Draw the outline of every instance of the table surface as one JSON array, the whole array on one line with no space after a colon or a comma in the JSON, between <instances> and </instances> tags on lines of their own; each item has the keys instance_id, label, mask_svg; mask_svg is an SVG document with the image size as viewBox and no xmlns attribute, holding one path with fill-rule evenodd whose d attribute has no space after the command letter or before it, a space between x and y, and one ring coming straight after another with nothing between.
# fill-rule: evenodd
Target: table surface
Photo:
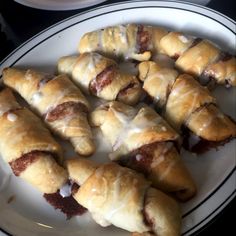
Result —
<instances>
[{"instance_id":1,"label":"table surface","mask_svg":"<svg viewBox=\"0 0 236 236\"><path fill-rule=\"evenodd\" d=\"M9 26L5 29L1 29L1 31L6 31L7 35L7 39L3 32L0 33L0 41L4 39L4 46L1 42L0 51L0 60L4 58L8 54L15 48L28 39L47 27L68 17L81 12L92 8L93 7L81 9L66 11L51 11L34 9L29 7L26 7L17 3L12 0L0 0L0 12L5 23ZM235 228L235 220L236 202L235 198L226 208L201 231L198 235L203 236L220 235L224 233L225 236L232 235L236 235L232 232L236 233ZM236 0L211 0L207 7L211 8L220 12L236 21ZM103 3L95 6L98 6L110 3L119 2L117 1L107 1Z\"/></svg>"}]
</instances>

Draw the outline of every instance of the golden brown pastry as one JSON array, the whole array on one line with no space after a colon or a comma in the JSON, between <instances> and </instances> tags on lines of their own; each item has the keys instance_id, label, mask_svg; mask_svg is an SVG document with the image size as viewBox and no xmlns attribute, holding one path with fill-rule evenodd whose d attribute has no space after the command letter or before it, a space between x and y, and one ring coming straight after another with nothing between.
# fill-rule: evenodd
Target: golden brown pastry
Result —
<instances>
[{"instance_id":1,"label":"golden brown pastry","mask_svg":"<svg viewBox=\"0 0 236 236\"><path fill-rule=\"evenodd\" d=\"M193 197L196 192L196 187L189 173L181 159L177 148L179 140L178 134L152 109L146 106L139 109L117 102L111 102L101 106L91 113L91 124L95 126L99 126L104 136L112 145L113 151L109 156L113 161L118 161L120 164L136 170L146 175L148 179L152 181L152 185L163 191L171 193L179 200L185 201Z\"/></svg>"},{"instance_id":2,"label":"golden brown pastry","mask_svg":"<svg viewBox=\"0 0 236 236\"><path fill-rule=\"evenodd\" d=\"M225 143L231 139L236 137L236 125L234 121L220 111L216 104L216 101L207 88L200 85L192 76L185 74L178 74L176 70L160 67L157 63L150 61L139 63L139 77L144 82L143 87L146 92L151 96L157 105L159 107L163 108L167 120L175 129L179 131L185 126L188 130L186 140L186 147L195 152L205 152L209 147L213 147Z\"/></svg>"},{"instance_id":3,"label":"golden brown pastry","mask_svg":"<svg viewBox=\"0 0 236 236\"><path fill-rule=\"evenodd\" d=\"M141 86L139 82L136 77L131 75L120 72L120 71L116 62L97 53L85 53L78 56L68 56L60 58L58 62L58 69L59 73L64 73L70 76L72 79L85 93L94 95L100 98L110 101L117 100L131 105L137 103L141 95Z\"/></svg>"},{"instance_id":4,"label":"golden brown pastry","mask_svg":"<svg viewBox=\"0 0 236 236\"><path fill-rule=\"evenodd\" d=\"M150 187L150 183L145 180L143 176L127 168L118 165L114 163L104 164L99 166L88 160L71 159L66 162L66 164L70 178L75 182L81 185L79 189L73 192L73 196L77 202L88 209L91 213L94 220L100 225L104 227L112 224L127 231L143 233L148 232L153 232L153 235L164 236L176 236L180 235L181 221L181 216L179 207L175 200L158 190Z\"/></svg>"},{"instance_id":5,"label":"golden brown pastry","mask_svg":"<svg viewBox=\"0 0 236 236\"><path fill-rule=\"evenodd\" d=\"M183 71L191 74L195 76L200 76L208 79L213 79L217 83L229 86L236 86L236 58L221 51L216 45L209 41L204 39L201 39L178 32L170 32L160 27L137 24L129 24L123 25L113 26L87 33L81 38L79 45L79 53L96 51L111 56L121 56L127 59L134 59L140 61L145 61L150 59L151 55L159 53L165 54L176 60L175 66Z\"/></svg>"},{"instance_id":6,"label":"golden brown pastry","mask_svg":"<svg viewBox=\"0 0 236 236\"><path fill-rule=\"evenodd\" d=\"M5 89L0 92L0 153L5 162L9 164L14 174L28 182L42 192L49 194L54 193L61 188L67 180L67 171L59 165L61 161L61 156L62 152L60 146L55 142L50 133L43 125L40 119L27 109L20 106L16 101L10 89Z\"/></svg>"},{"instance_id":7,"label":"golden brown pastry","mask_svg":"<svg viewBox=\"0 0 236 236\"><path fill-rule=\"evenodd\" d=\"M151 51L154 47L158 48L160 40L163 36L167 34L166 30L161 28L139 25L131 24L125 25L113 26L87 33L81 38L79 45L79 53L91 52L96 51L105 54L109 56L114 56L122 57L128 59L134 59L140 61L149 60L151 56Z\"/></svg>"},{"instance_id":8,"label":"golden brown pastry","mask_svg":"<svg viewBox=\"0 0 236 236\"><path fill-rule=\"evenodd\" d=\"M22 70L14 68L5 68L3 71L3 82L8 86L20 94L30 105L34 109L42 116L47 124L52 130L54 132L62 137L62 138L70 140L76 151L82 155L91 155L95 150L94 144L90 127L87 120L87 115L89 108L88 102L80 91L69 79L66 75L54 76L32 70Z\"/></svg>"}]
</instances>

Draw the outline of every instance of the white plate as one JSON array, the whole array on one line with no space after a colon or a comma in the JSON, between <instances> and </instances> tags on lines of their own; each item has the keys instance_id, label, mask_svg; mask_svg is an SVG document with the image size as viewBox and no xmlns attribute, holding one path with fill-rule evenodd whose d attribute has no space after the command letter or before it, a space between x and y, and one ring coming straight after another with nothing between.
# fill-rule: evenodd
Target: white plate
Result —
<instances>
[{"instance_id":1,"label":"white plate","mask_svg":"<svg viewBox=\"0 0 236 236\"><path fill-rule=\"evenodd\" d=\"M228 18L212 10L192 4L152 1L133 1L98 8L70 18L49 28L26 42L17 49L2 62L1 68L14 65L28 67L32 67L50 72L54 72L57 59L62 56L69 54L75 54L78 42L81 36L86 32L111 25L132 22L159 25L193 34L202 37L207 38L220 45L232 53L235 48L234 22ZM102 228L94 223L90 218L88 214L81 217L77 217L67 221L64 215L47 204L41 194L20 179L12 176L9 167L1 161L0 166L0 228L6 232L18 236L43 235L50 236L54 235L103 236L127 236L131 234L113 227ZM196 197L187 203L182 205L183 219L182 235L190 235L203 227L225 207L235 195L236 178L235 169L236 144L235 139L217 151L213 150L199 157L194 156L187 152L183 152L183 159L191 172L198 186L198 193ZM227 90L222 87L214 92L223 111L230 115L235 119L236 115L235 106L236 89ZM104 147L99 144L97 155L93 158L102 161L106 159ZM14 194L15 198L9 205L7 199Z\"/></svg>"},{"instance_id":2,"label":"white plate","mask_svg":"<svg viewBox=\"0 0 236 236\"><path fill-rule=\"evenodd\" d=\"M14 0L14 1L26 6L39 9L48 10L62 10L62 11L66 10L70 10L79 9L92 6L106 1L107 0Z\"/></svg>"}]
</instances>

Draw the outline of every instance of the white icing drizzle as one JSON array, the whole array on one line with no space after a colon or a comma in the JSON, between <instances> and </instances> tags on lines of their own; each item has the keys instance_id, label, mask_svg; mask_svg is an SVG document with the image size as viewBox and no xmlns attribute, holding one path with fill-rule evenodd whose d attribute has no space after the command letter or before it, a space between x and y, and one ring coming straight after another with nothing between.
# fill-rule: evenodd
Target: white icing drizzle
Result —
<instances>
[{"instance_id":1,"label":"white icing drizzle","mask_svg":"<svg viewBox=\"0 0 236 236\"><path fill-rule=\"evenodd\" d=\"M53 121L55 122L50 122L50 123L54 130L55 130L59 133L63 135L69 128L73 128L74 132L77 130L81 130L85 128L86 127L81 127L77 125L75 125L79 123L78 122L74 125L71 125L73 119L78 120L78 116L81 114L75 113L74 114L68 115L63 118L64 119L58 120Z\"/></svg>"},{"instance_id":2,"label":"white icing drizzle","mask_svg":"<svg viewBox=\"0 0 236 236\"><path fill-rule=\"evenodd\" d=\"M121 25L119 27L120 32L119 33L121 42L125 44L128 44L127 34L126 30L127 32L127 28L125 26Z\"/></svg>"},{"instance_id":3,"label":"white icing drizzle","mask_svg":"<svg viewBox=\"0 0 236 236\"><path fill-rule=\"evenodd\" d=\"M38 92L33 93L33 94L31 98L31 103L35 105L39 103L41 100L43 96L42 92L36 91Z\"/></svg>"},{"instance_id":4,"label":"white icing drizzle","mask_svg":"<svg viewBox=\"0 0 236 236\"><path fill-rule=\"evenodd\" d=\"M179 35L178 37L180 41L184 43L188 43L190 40L188 37L188 36L183 35Z\"/></svg>"},{"instance_id":5,"label":"white icing drizzle","mask_svg":"<svg viewBox=\"0 0 236 236\"><path fill-rule=\"evenodd\" d=\"M190 113L191 114L193 111L198 100L199 94L200 93L199 88L194 88L184 91L183 90L184 86L184 82L182 85L176 88L171 92L170 96L179 97L177 98L172 100L172 106L178 106L178 103L181 103L183 99L191 94L191 98L192 100L191 105L188 109L187 114L185 116L187 119Z\"/></svg>"},{"instance_id":6,"label":"white icing drizzle","mask_svg":"<svg viewBox=\"0 0 236 236\"><path fill-rule=\"evenodd\" d=\"M32 80L33 76L32 75L32 71L31 70L27 70L24 77L25 80Z\"/></svg>"},{"instance_id":7,"label":"white icing drizzle","mask_svg":"<svg viewBox=\"0 0 236 236\"><path fill-rule=\"evenodd\" d=\"M115 181L113 184L113 195L112 199L114 203L115 204L111 204L111 208L108 214L105 215L105 219L108 220L109 220L118 212L127 206L127 202L128 203L133 192L133 188L132 187L130 188L122 199L120 197L120 193L121 189L120 188L122 184L122 180L124 180L125 179L121 177L126 174L123 172L125 171L119 171L116 176ZM135 186L137 180L134 179L132 186Z\"/></svg>"},{"instance_id":8,"label":"white icing drizzle","mask_svg":"<svg viewBox=\"0 0 236 236\"><path fill-rule=\"evenodd\" d=\"M61 187L59 193L60 191L60 195L64 198L65 197L67 197L71 195L71 189L72 185L71 185L67 183L65 184Z\"/></svg>"},{"instance_id":9,"label":"white icing drizzle","mask_svg":"<svg viewBox=\"0 0 236 236\"><path fill-rule=\"evenodd\" d=\"M137 161L142 161L140 160L144 157L140 154L137 154L135 157Z\"/></svg>"},{"instance_id":10,"label":"white icing drizzle","mask_svg":"<svg viewBox=\"0 0 236 236\"><path fill-rule=\"evenodd\" d=\"M130 57L131 59L133 55L137 53L138 49L137 40L136 41L137 37L138 27L136 27L134 34L136 35L134 41L134 42L130 40L130 42L128 42L127 47L128 50L127 51L125 55L124 55L126 60L130 59Z\"/></svg>"},{"instance_id":11,"label":"white icing drizzle","mask_svg":"<svg viewBox=\"0 0 236 236\"><path fill-rule=\"evenodd\" d=\"M173 143L169 142L168 141L165 145L165 146L162 151L159 157L154 160L151 164L151 168L155 168L156 167L164 161L165 161L165 156L170 150L173 146Z\"/></svg>"},{"instance_id":12,"label":"white icing drizzle","mask_svg":"<svg viewBox=\"0 0 236 236\"><path fill-rule=\"evenodd\" d=\"M98 30L97 33L98 39L98 43L97 47L98 45L98 50L103 50L103 44L102 39L104 31L105 30Z\"/></svg>"},{"instance_id":13,"label":"white icing drizzle","mask_svg":"<svg viewBox=\"0 0 236 236\"><path fill-rule=\"evenodd\" d=\"M84 90L85 91L87 91L91 80L96 79L92 76L94 76L96 69L97 66L103 58L102 56L97 53L95 53L93 52L86 56L88 57L81 61L77 64L78 68L81 68L77 70L79 71L75 71L75 75L73 76L76 81L79 81L80 84ZM79 72L79 76L78 74Z\"/></svg>"},{"instance_id":14,"label":"white icing drizzle","mask_svg":"<svg viewBox=\"0 0 236 236\"><path fill-rule=\"evenodd\" d=\"M170 163L169 163L168 167L162 172L159 178L159 182L160 181L164 180L169 173L176 163L176 159L174 162L174 160Z\"/></svg>"},{"instance_id":15,"label":"white icing drizzle","mask_svg":"<svg viewBox=\"0 0 236 236\"><path fill-rule=\"evenodd\" d=\"M167 128L164 126L162 126L161 129L163 131L167 131Z\"/></svg>"},{"instance_id":16,"label":"white icing drizzle","mask_svg":"<svg viewBox=\"0 0 236 236\"><path fill-rule=\"evenodd\" d=\"M18 118L16 114L12 113L8 113L7 115L7 119L12 122L15 122L17 119Z\"/></svg>"},{"instance_id":17,"label":"white icing drizzle","mask_svg":"<svg viewBox=\"0 0 236 236\"><path fill-rule=\"evenodd\" d=\"M115 115L123 125L123 127L120 132L114 144L113 145L113 151L116 151L121 145L125 143L125 140L135 133L139 133L144 131L145 129L149 128L154 127L162 121L162 118L158 116L156 116L153 120L149 120L143 119L142 122L133 122L134 119L137 114L138 116L137 110L135 109L130 110L130 113L128 114L123 113L112 108L109 109L112 110Z\"/></svg>"}]
</instances>

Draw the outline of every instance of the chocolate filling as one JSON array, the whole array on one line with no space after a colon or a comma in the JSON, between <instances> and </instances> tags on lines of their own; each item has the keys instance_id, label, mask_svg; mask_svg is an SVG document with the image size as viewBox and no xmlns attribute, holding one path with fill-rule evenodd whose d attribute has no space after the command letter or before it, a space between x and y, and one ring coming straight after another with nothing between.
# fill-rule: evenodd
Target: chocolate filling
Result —
<instances>
[{"instance_id":1,"label":"chocolate filling","mask_svg":"<svg viewBox=\"0 0 236 236\"><path fill-rule=\"evenodd\" d=\"M71 189L72 196L78 192L80 186L78 184L74 183L73 182Z\"/></svg>"},{"instance_id":2,"label":"chocolate filling","mask_svg":"<svg viewBox=\"0 0 236 236\"><path fill-rule=\"evenodd\" d=\"M88 111L87 107L82 103L78 102L74 102L72 101L70 102L66 102L56 106L53 110L49 111L45 116L45 120L49 122L52 122L56 120L60 120L66 117L74 114L77 112L82 112L87 113Z\"/></svg>"},{"instance_id":3,"label":"chocolate filling","mask_svg":"<svg viewBox=\"0 0 236 236\"><path fill-rule=\"evenodd\" d=\"M78 185L74 183L72 186L72 195L64 198L61 196L59 190L55 193L51 194L44 194L44 197L50 205L51 205L56 209L58 209L62 212L67 215L67 219L69 219L74 216L83 214L88 210L82 206L72 197L73 193L78 191L79 187Z\"/></svg>"},{"instance_id":4,"label":"chocolate filling","mask_svg":"<svg viewBox=\"0 0 236 236\"><path fill-rule=\"evenodd\" d=\"M194 153L200 154L204 153L209 150L213 148L217 149L220 146L222 146L229 142L229 141L233 139L233 137L229 137L223 140L219 141L212 141L206 140L196 135L190 130L186 127L184 126L182 127L183 139L183 147L187 150ZM190 143L190 139L192 139L192 138L196 140L196 142L192 144Z\"/></svg>"},{"instance_id":5,"label":"chocolate filling","mask_svg":"<svg viewBox=\"0 0 236 236\"><path fill-rule=\"evenodd\" d=\"M96 95L103 90L102 89L111 83L117 72L116 66L115 65L111 65L106 68L100 73L96 76L96 78L91 81L89 88L91 93L95 95Z\"/></svg>"},{"instance_id":6,"label":"chocolate filling","mask_svg":"<svg viewBox=\"0 0 236 236\"><path fill-rule=\"evenodd\" d=\"M195 38L192 43L190 47L187 49L189 49L194 47L202 41L202 39L200 38Z\"/></svg>"},{"instance_id":7,"label":"chocolate filling","mask_svg":"<svg viewBox=\"0 0 236 236\"><path fill-rule=\"evenodd\" d=\"M142 25L138 25L137 38L137 45L138 53L143 53L148 50L148 48L150 40L150 35L148 31L145 31L144 26Z\"/></svg>"},{"instance_id":8,"label":"chocolate filling","mask_svg":"<svg viewBox=\"0 0 236 236\"><path fill-rule=\"evenodd\" d=\"M133 151L127 156L118 161L120 165L128 167L133 169L144 174L144 175L148 176L151 170L151 165L153 161L153 158L155 154L155 149L157 149L159 145L163 145L161 144L166 143L168 142L162 142L164 143L159 142L155 142L150 144L144 145L141 147ZM173 141L174 146L176 146L176 145ZM166 154L168 152L167 150Z\"/></svg>"},{"instance_id":9,"label":"chocolate filling","mask_svg":"<svg viewBox=\"0 0 236 236\"><path fill-rule=\"evenodd\" d=\"M13 172L16 176L18 176L30 165L37 160L43 154L45 154L45 152L41 151L32 151L32 152L22 155L21 157L11 162L9 162L9 166L10 165Z\"/></svg>"},{"instance_id":10,"label":"chocolate filling","mask_svg":"<svg viewBox=\"0 0 236 236\"><path fill-rule=\"evenodd\" d=\"M231 59L232 59L233 56L226 52L221 52L221 54L219 58L219 61L227 61Z\"/></svg>"},{"instance_id":11,"label":"chocolate filling","mask_svg":"<svg viewBox=\"0 0 236 236\"><path fill-rule=\"evenodd\" d=\"M201 77L204 78L201 80L205 80L204 83L200 82L204 85L207 85L209 88L209 83L210 85L210 86L215 85L212 83L215 83L215 75L214 71L208 70L207 71L207 67L202 73ZM229 60L232 59L233 56L228 53L224 52L221 52L220 56L219 57L215 62L216 63L217 63L221 61L223 61L224 62ZM225 83L225 87L228 88L232 86L228 80L226 78Z\"/></svg>"},{"instance_id":12,"label":"chocolate filling","mask_svg":"<svg viewBox=\"0 0 236 236\"><path fill-rule=\"evenodd\" d=\"M129 84L127 85L129 86L127 86L121 90L120 91L118 95L119 96L124 96L128 94L128 90L131 89L133 89L134 88L136 84L132 82Z\"/></svg>"}]
</instances>

